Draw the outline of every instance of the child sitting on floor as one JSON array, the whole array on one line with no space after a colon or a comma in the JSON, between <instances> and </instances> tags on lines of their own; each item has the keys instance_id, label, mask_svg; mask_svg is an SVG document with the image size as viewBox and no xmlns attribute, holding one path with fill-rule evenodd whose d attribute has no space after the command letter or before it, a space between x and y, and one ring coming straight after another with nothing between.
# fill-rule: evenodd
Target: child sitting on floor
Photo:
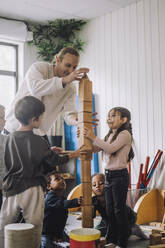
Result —
<instances>
[{"instance_id":1,"label":"child sitting on floor","mask_svg":"<svg viewBox=\"0 0 165 248\"><path fill-rule=\"evenodd\" d=\"M45 202L44 219L43 223L42 240L42 244L41 248L52 248L54 247L53 242L55 241L59 242L64 241L69 241L68 237L64 230L68 216L68 208L79 207L82 203L82 197L73 199L71 200L66 200L64 197L64 193L66 188L66 184L64 179L60 174L56 172L53 172L48 175L48 183L47 188L48 192L45 197Z\"/></svg>"},{"instance_id":2,"label":"child sitting on floor","mask_svg":"<svg viewBox=\"0 0 165 248\"><path fill-rule=\"evenodd\" d=\"M96 210L99 212L102 218L100 223L95 228L101 231L101 236L105 236L107 231L107 221L106 208L104 192L104 188L105 178L104 174L100 173L97 173L92 176L92 190L94 194L93 198L92 196L92 201L94 208L94 218L96 215ZM136 214L131 208L127 206L128 221L129 227L129 235L135 235L142 239L148 239L148 237L147 237L136 223L136 218L137 220Z\"/></svg>"}]
</instances>

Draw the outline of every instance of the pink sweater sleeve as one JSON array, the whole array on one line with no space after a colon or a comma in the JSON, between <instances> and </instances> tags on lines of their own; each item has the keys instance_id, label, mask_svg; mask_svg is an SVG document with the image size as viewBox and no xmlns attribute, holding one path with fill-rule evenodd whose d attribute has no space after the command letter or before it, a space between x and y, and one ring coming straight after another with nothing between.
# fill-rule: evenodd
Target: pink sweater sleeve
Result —
<instances>
[{"instance_id":1,"label":"pink sweater sleeve","mask_svg":"<svg viewBox=\"0 0 165 248\"><path fill-rule=\"evenodd\" d=\"M123 130L125 131L120 132L116 139L111 143L110 143L106 141L106 142L103 140L97 137L96 138L94 141L94 145L98 146L99 148L100 146L100 149L109 154L111 154L117 151L124 146L128 144L131 144L131 139L132 141L131 135L127 130Z\"/></svg>"},{"instance_id":2,"label":"pink sweater sleeve","mask_svg":"<svg viewBox=\"0 0 165 248\"><path fill-rule=\"evenodd\" d=\"M92 146L93 150L93 152L96 153L101 151L102 149L98 146L93 144L93 148Z\"/></svg>"}]
</instances>

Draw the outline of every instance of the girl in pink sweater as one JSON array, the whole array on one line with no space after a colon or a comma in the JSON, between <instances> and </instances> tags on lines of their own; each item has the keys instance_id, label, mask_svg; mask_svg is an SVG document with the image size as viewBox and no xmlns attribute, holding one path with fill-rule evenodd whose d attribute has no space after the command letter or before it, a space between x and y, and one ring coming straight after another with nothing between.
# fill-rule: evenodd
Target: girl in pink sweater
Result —
<instances>
[{"instance_id":1,"label":"girl in pink sweater","mask_svg":"<svg viewBox=\"0 0 165 248\"><path fill-rule=\"evenodd\" d=\"M119 107L115 107L109 111L108 116L107 122L110 129L108 133L103 140L96 136L93 131L87 128L84 129L84 135L88 138L93 142L93 149L95 153L102 150L106 160L105 175L106 176L105 189L106 208L108 219L108 227L106 237L108 245L106 246L109 248L126 248L129 234L128 233L128 219L126 209L126 200L129 182L129 179L127 167L128 162L134 157L134 153L131 146L132 142L132 126L130 122L131 118L130 112L125 108Z\"/></svg>"}]
</instances>

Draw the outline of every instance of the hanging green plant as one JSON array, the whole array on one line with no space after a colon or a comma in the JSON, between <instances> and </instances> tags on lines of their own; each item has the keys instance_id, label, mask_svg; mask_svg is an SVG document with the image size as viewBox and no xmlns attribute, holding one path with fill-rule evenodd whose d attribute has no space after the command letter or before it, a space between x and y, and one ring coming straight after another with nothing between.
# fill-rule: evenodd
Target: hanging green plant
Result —
<instances>
[{"instance_id":1,"label":"hanging green plant","mask_svg":"<svg viewBox=\"0 0 165 248\"><path fill-rule=\"evenodd\" d=\"M48 24L28 24L28 29L33 32L33 40L28 43L35 45L37 47L38 51L38 56L42 58L44 60L50 62L53 58L55 54L56 54L64 47L70 46L78 50L78 51L82 51L84 46L85 42L78 38L78 33L81 29L87 22L87 20L67 19L59 19L52 21L48 21Z\"/></svg>"}]
</instances>

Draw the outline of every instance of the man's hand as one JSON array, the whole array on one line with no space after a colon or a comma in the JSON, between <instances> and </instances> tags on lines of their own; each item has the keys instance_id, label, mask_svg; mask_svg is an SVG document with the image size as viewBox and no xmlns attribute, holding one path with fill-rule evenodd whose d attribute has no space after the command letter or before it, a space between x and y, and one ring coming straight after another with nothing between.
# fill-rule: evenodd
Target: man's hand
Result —
<instances>
[{"instance_id":1,"label":"man's hand","mask_svg":"<svg viewBox=\"0 0 165 248\"><path fill-rule=\"evenodd\" d=\"M89 69L87 68L82 68L78 69L74 71L65 77L62 78L62 82L64 86L65 85L72 82L76 80L80 81L85 75L85 74L89 72Z\"/></svg>"}]
</instances>

